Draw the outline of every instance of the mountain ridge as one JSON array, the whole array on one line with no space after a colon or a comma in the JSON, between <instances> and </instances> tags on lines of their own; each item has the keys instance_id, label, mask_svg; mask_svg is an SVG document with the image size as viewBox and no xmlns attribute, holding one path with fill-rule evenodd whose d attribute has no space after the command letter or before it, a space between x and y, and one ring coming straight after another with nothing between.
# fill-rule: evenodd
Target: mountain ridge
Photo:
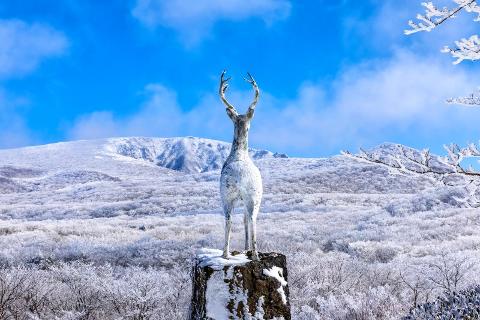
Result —
<instances>
[{"instance_id":1,"label":"mountain ridge","mask_svg":"<svg viewBox=\"0 0 480 320\"><path fill-rule=\"evenodd\" d=\"M92 160L92 155L97 161L109 156L116 160L131 161L142 161L146 164L153 164L157 166L185 173L201 173L220 169L228 155L230 151L231 144L223 141L193 137L174 137L170 138L150 137L120 137L103 139L68 141L28 147L0 150L0 158L7 160L7 165L12 165L24 161L29 168L34 164L46 161L62 163L71 162L73 167L76 162L83 165ZM268 158L287 158L287 155L264 150L249 148L251 159L256 160Z\"/></svg>"}]
</instances>

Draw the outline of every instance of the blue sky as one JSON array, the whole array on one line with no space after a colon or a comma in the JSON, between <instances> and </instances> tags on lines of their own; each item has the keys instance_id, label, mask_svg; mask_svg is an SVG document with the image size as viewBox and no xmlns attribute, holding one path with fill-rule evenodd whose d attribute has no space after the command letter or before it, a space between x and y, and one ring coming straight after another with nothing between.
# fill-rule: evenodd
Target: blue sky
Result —
<instances>
[{"instance_id":1,"label":"blue sky","mask_svg":"<svg viewBox=\"0 0 480 320\"><path fill-rule=\"evenodd\" d=\"M419 1L368 1L208 0L155 0L107 1L5 0L0 3L0 149L69 140L124 136L198 136L229 141L232 134L231 124L217 96L219 74L225 67L233 78L227 95L239 110L245 110L252 96L251 88L241 78L249 70L259 82L262 93L251 131L251 147L264 148L297 156L323 156L335 154L344 149L355 151L361 146L369 148L387 140L440 152L443 144L453 142L461 144L478 141L480 110L443 104L445 98L466 94L480 86L479 64L469 63L453 66L451 57L439 52L442 47L477 32L480 25L472 21L474 17L464 14L430 33L403 36L407 21L422 11Z\"/></svg>"}]
</instances>

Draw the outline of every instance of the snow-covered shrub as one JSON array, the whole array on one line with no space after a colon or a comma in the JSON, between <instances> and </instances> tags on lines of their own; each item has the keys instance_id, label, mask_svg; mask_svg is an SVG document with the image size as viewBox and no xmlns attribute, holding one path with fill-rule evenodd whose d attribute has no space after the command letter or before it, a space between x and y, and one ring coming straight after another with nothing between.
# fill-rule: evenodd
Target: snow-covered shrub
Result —
<instances>
[{"instance_id":1,"label":"snow-covered shrub","mask_svg":"<svg viewBox=\"0 0 480 320\"><path fill-rule=\"evenodd\" d=\"M317 297L316 301L318 310L319 319L344 320L348 320L352 319L361 320L390 319L396 318L399 308L401 308L402 303L389 287L375 287L365 291L339 295L332 295L326 298Z\"/></svg>"},{"instance_id":2,"label":"snow-covered shrub","mask_svg":"<svg viewBox=\"0 0 480 320\"><path fill-rule=\"evenodd\" d=\"M336 251L343 252L349 254L351 254L355 251L350 247L349 243L344 240L340 239L330 239L326 241L326 242L323 246L323 251L329 253L327 252Z\"/></svg>"},{"instance_id":3,"label":"snow-covered shrub","mask_svg":"<svg viewBox=\"0 0 480 320\"><path fill-rule=\"evenodd\" d=\"M417 195L408 197L408 200L396 200L389 203L385 206L385 210L393 216L401 216L414 213L451 208L460 208L464 207L468 197L467 191L462 187L451 187L445 186L445 187L426 190Z\"/></svg>"},{"instance_id":4,"label":"snow-covered shrub","mask_svg":"<svg viewBox=\"0 0 480 320\"><path fill-rule=\"evenodd\" d=\"M451 205L449 206L456 207L460 207L458 208L464 207L469 196L466 189L462 187L448 187L446 188L441 189L443 190L438 190L437 195L438 193L438 199L444 204Z\"/></svg>"},{"instance_id":5,"label":"snow-covered shrub","mask_svg":"<svg viewBox=\"0 0 480 320\"><path fill-rule=\"evenodd\" d=\"M445 292L453 292L458 290L463 287L475 270L476 263L472 262L471 258L467 256L448 254L443 251L440 255L425 264L423 272L428 280L432 285L434 287Z\"/></svg>"},{"instance_id":6,"label":"snow-covered shrub","mask_svg":"<svg viewBox=\"0 0 480 320\"><path fill-rule=\"evenodd\" d=\"M453 292L442 297L438 297L436 300L421 305L411 310L409 314L402 319L407 320L424 320L447 319L457 320L470 319L480 319L480 285L469 289L457 292Z\"/></svg>"},{"instance_id":7,"label":"snow-covered shrub","mask_svg":"<svg viewBox=\"0 0 480 320\"><path fill-rule=\"evenodd\" d=\"M24 267L0 270L0 319L4 320L15 319L83 319L130 319L134 320L159 319L185 319L186 315L190 292L189 273L178 270L173 271L149 268L145 269L137 267L125 268L115 268L109 265L95 266L90 264L75 263L57 265L48 270L30 269Z\"/></svg>"},{"instance_id":8,"label":"snow-covered shrub","mask_svg":"<svg viewBox=\"0 0 480 320\"><path fill-rule=\"evenodd\" d=\"M358 292L344 293L336 295L329 295L325 297L317 296L313 303L309 305L296 306L293 308L294 318L304 320L321 320L325 319L334 320L345 320L356 319L361 320L384 319L397 319L399 311L404 303L389 286L382 286L380 287L367 288Z\"/></svg>"},{"instance_id":9,"label":"snow-covered shrub","mask_svg":"<svg viewBox=\"0 0 480 320\"><path fill-rule=\"evenodd\" d=\"M376 248L371 256L371 260L375 262L386 263L391 261L397 254L397 249L393 248L394 247L384 246L386 247L382 247Z\"/></svg>"},{"instance_id":10,"label":"snow-covered shrub","mask_svg":"<svg viewBox=\"0 0 480 320\"><path fill-rule=\"evenodd\" d=\"M352 252L355 252L356 256L365 261L372 263L377 263L375 262L383 263L387 263L391 261L396 256L399 249L398 247L376 241L358 241L351 244L351 248Z\"/></svg>"},{"instance_id":11,"label":"snow-covered shrub","mask_svg":"<svg viewBox=\"0 0 480 320\"><path fill-rule=\"evenodd\" d=\"M408 201L396 201L388 204L385 208L387 212L394 216L400 216L413 213L427 211L431 210L440 204L440 201L430 194L423 194L418 196L415 196Z\"/></svg>"}]
</instances>

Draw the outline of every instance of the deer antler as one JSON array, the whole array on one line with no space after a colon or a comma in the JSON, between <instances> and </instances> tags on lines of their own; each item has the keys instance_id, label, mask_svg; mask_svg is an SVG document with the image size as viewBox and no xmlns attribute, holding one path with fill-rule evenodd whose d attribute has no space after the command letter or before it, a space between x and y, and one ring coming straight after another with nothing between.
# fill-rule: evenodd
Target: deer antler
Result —
<instances>
[{"instance_id":1,"label":"deer antler","mask_svg":"<svg viewBox=\"0 0 480 320\"><path fill-rule=\"evenodd\" d=\"M244 78L244 80L251 84L254 89L255 93L253 102L250 105L247 112L247 116L250 118L252 118L254 113L255 107L258 101L259 95L260 92L257 84L255 80L251 75L251 74L247 72L247 74L248 78Z\"/></svg>"},{"instance_id":2,"label":"deer antler","mask_svg":"<svg viewBox=\"0 0 480 320\"><path fill-rule=\"evenodd\" d=\"M231 78L230 77L226 79L224 77L226 73L226 70L224 70L221 75L219 90L219 94L222 101L226 106L227 113L232 120L238 116L238 113L232 105L227 101L225 97L225 93L228 87L228 82Z\"/></svg>"}]
</instances>

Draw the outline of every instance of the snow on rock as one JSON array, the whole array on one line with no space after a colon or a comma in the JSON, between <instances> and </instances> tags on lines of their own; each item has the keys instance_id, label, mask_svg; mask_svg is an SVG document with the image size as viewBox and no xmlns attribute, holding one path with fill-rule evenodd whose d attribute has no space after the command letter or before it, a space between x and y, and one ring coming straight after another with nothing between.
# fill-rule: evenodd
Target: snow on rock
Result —
<instances>
[{"instance_id":1,"label":"snow on rock","mask_svg":"<svg viewBox=\"0 0 480 320\"><path fill-rule=\"evenodd\" d=\"M224 276L220 273L214 273L209 280L206 293L206 314L209 319L229 319L230 312L226 307L230 299L230 296L228 284L224 280Z\"/></svg>"},{"instance_id":2,"label":"snow on rock","mask_svg":"<svg viewBox=\"0 0 480 320\"><path fill-rule=\"evenodd\" d=\"M231 288L228 281L233 279L233 266L229 266L226 275L219 272L213 273L208 282L206 297L206 311L208 319L243 319L236 316L235 312L231 312L227 306L233 302L232 310L236 310L241 309L243 313L251 319L251 315L248 309L248 293L239 287L235 287Z\"/></svg>"},{"instance_id":3,"label":"snow on rock","mask_svg":"<svg viewBox=\"0 0 480 320\"><path fill-rule=\"evenodd\" d=\"M288 297L289 291L287 280L288 275L285 255L273 252L269 253L259 253L259 261L250 261L242 255L238 262L243 262L238 264L235 259L239 255L235 255L230 259L218 259L222 251L211 249L203 249L197 255L194 261L193 274L193 289L191 307L191 319L291 319L291 311ZM280 289L277 287L280 280ZM234 265L230 262L234 260Z\"/></svg>"},{"instance_id":4,"label":"snow on rock","mask_svg":"<svg viewBox=\"0 0 480 320\"><path fill-rule=\"evenodd\" d=\"M287 281L284 279L283 274L283 269L276 266L273 266L269 269L264 269L263 272L264 275L275 278L280 284L280 286L277 290L280 295L282 299L282 301L285 305L287 303L287 299L285 293L284 288L287 284Z\"/></svg>"},{"instance_id":5,"label":"snow on rock","mask_svg":"<svg viewBox=\"0 0 480 320\"><path fill-rule=\"evenodd\" d=\"M263 309L263 305L265 301L265 297L263 295L259 297L257 304L257 309L254 316L255 316L256 319L264 319L265 317L265 312Z\"/></svg>"},{"instance_id":6,"label":"snow on rock","mask_svg":"<svg viewBox=\"0 0 480 320\"><path fill-rule=\"evenodd\" d=\"M210 267L215 270L222 270L226 266L230 266L243 265L251 261L245 254L240 254L231 256L227 259L222 257L223 251L216 249L203 248L198 250L196 255L201 267Z\"/></svg>"}]
</instances>

